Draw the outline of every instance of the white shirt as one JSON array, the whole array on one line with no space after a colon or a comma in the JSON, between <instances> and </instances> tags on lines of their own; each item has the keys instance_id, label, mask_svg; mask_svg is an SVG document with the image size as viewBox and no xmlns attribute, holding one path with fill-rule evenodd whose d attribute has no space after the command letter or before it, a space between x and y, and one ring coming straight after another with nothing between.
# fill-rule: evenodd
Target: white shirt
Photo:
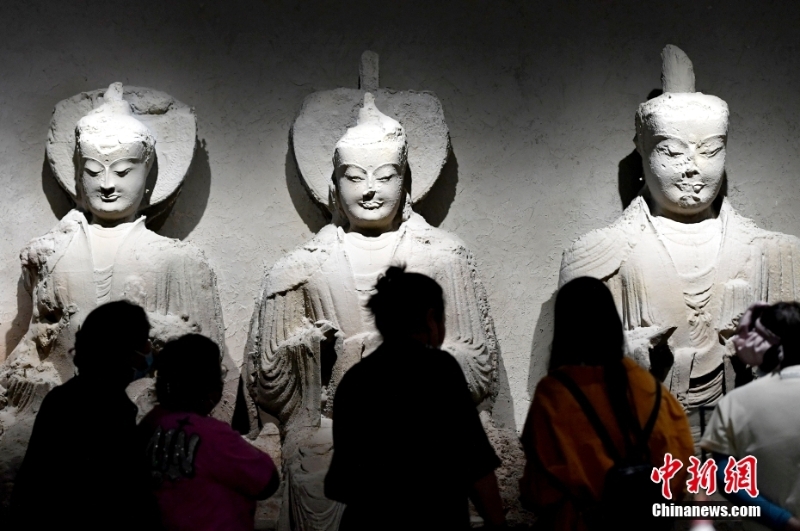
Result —
<instances>
[{"instance_id":1,"label":"white shirt","mask_svg":"<svg viewBox=\"0 0 800 531\"><path fill-rule=\"evenodd\" d=\"M782 369L780 373L764 376L727 394L717 404L700 445L705 450L733 456L738 460L750 454L757 458L756 482L761 495L784 508L795 516L800 515L800 366L796 365ZM766 528L752 521L745 521L745 528L762 530ZM725 486L717 484L717 488L721 490Z\"/></svg>"}]
</instances>

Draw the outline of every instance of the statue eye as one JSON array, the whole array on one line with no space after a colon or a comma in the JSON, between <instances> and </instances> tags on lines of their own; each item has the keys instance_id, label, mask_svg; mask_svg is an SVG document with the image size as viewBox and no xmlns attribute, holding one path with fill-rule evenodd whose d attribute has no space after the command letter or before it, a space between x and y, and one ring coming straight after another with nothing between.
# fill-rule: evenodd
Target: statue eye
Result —
<instances>
[{"instance_id":1,"label":"statue eye","mask_svg":"<svg viewBox=\"0 0 800 531\"><path fill-rule=\"evenodd\" d=\"M359 182L364 180L363 176L357 175L347 175L346 173L345 177L352 182Z\"/></svg>"},{"instance_id":2,"label":"statue eye","mask_svg":"<svg viewBox=\"0 0 800 531\"><path fill-rule=\"evenodd\" d=\"M84 168L84 172L91 177L96 177L102 172L98 171L95 171L88 168Z\"/></svg>"},{"instance_id":3,"label":"statue eye","mask_svg":"<svg viewBox=\"0 0 800 531\"><path fill-rule=\"evenodd\" d=\"M667 148L667 154L671 157L678 157L684 155L684 153L678 150L674 150L669 148Z\"/></svg>"},{"instance_id":4,"label":"statue eye","mask_svg":"<svg viewBox=\"0 0 800 531\"><path fill-rule=\"evenodd\" d=\"M115 172L119 177L123 177L127 175L131 170L133 168L122 169L124 170L115 171Z\"/></svg>"},{"instance_id":5,"label":"statue eye","mask_svg":"<svg viewBox=\"0 0 800 531\"><path fill-rule=\"evenodd\" d=\"M702 154L708 157L713 157L717 155L722 149L722 147L721 146L716 148L704 150Z\"/></svg>"}]
</instances>

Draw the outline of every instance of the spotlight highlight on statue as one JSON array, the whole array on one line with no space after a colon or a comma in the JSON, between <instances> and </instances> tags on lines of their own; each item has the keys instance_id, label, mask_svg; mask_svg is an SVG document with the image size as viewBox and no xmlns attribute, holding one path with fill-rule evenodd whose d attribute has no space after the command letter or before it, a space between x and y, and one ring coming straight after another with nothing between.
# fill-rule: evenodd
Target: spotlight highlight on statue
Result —
<instances>
[{"instance_id":1,"label":"spotlight highlight on statue","mask_svg":"<svg viewBox=\"0 0 800 531\"><path fill-rule=\"evenodd\" d=\"M312 196L330 209L332 220L313 239L280 259L267 273L253 317L245 357L246 385L260 414L268 414L278 423L281 434L285 486L279 523L280 530L316 528L333 531L339 527L343 506L325 497L322 484L331 458L331 429L335 390L345 372L381 344L381 336L368 305L378 278L391 264L405 263L409 271L425 274L443 286L448 326L441 349L451 354L462 368L473 403L489 411L496 389L497 345L485 295L472 254L456 236L431 226L413 210L413 203L424 195L438 176L449 152L448 138L440 104L433 94L389 91L375 88L374 94L363 90L338 89L309 95L292 129L293 144L301 175ZM408 381L408 389L393 389L393 393L413 393L414 381Z\"/></svg>"},{"instance_id":2,"label":"spotlight highlight on statue","mask_svg":"<svg viewBox=\"0 0 800 531\"><path fill-rule=\"evenodd\" d=\"M202 252L191 244L160 236L146 227L147 215L162 211L174 200L188 170L195 148L196 120L193 110L166 94L149 89L123 86L116 82L107 89L83 93L58 103L54 112L47 147L48 159L54 176L77 204L50 232L31 241L20 253L24 283L31 295L33 309L28 331L0 368L0 386L6 390L0 433L0 482L10 484L24 452L36 412L46 392L73 377L72 357L69 351L86 316L100 304L125 299L144 307L152 327L149 334L156 349L171 339L191 332L204 334L222 346L224 342L224 325L214 274ZM144 411L153 405L148 386L141 384L136 401ZM228 395L217 412L230 419L234 400Z\"/></svg>"},{"instance_id":3,"label":"spotlight highlight on statue","mask_svg":"<svg viewBox=\"0 0 800 531\"><path fill-rule=\"evenodd\" d=\"M579 276L592 276L603 280L611 290L623 320L629 355L661 377L689 412L700 406L711 406L734 387L736 376L731 339L741 315L754 301L796 300L800 295L800 272L791 265L800 259L800 241L796 237L760 229L752 221L739 215L721 193L725 179L725 161L729 111L726 103L718 97L695 92L693 64L679 48L669 45L663 50L663 94L640 105L636 115L636 146L644 161L644 189L613 225L585 234L563 253L559 285Z\"/></svg>"}]
</instances>

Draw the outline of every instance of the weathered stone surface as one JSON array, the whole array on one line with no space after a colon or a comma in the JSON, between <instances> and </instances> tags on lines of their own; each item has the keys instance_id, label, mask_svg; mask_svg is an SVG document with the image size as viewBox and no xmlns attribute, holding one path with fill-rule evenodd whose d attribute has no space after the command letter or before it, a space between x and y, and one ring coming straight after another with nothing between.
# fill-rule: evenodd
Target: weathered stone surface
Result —
<instances>
[{"instance_id":1,"label":"weathered stone surface","mask_svg":"<svg viewBox=\"0 0 800 531\"><path fill-rule=\"evenodd\" d=\"M152 326L150 336L156 350L166 342L189 332L206 334L224 349L224 327L215 276L202 252L193 245L158 235L146 227L141 207L153 178L157 189L163 176L173 193L181 183L193 151L195 129L193 113L186 107L170 115L174 99L144 88L131 91L134 105L123 99L123 87L116 82L105 91L93 91L90 95L104 94L104 103L92 109L92 97L82 94L59 103L51 125L49 151L53 169L78 202L78 208L69 211L50 232L30 242L20 253L24 283L32 299L33 311L28 331L0 368L0 482L7 495L15 472L22 460L35 416L46 392L75 375L71 351L75 335L86 316L99 304L124 298L143 307ZM225 395L214 414L230 419L234 407L237 371L226 354L224 361L229 372ZM154 398L148 381L135 382L129 392L142 409L150 408ZM151 113L167 148L159 150L159 140L147 124L137 118ZM150 175L160 156L168 157L157 176ZM73 150L68 159L77 163L71 170L66 167L66 147ZM66 117L74 118L88 108L86 115L67 126ZM161 201L172 192L164 191Z\"/></svg>"},{"instance_id":2,"label":"weathered stone surface","mask_svg":"<svg viewBox=\"0 0 800 531\"><path fill-rule=\"evenodd\" d=\"M344 88L308 96L293 128L294 149L304 180L317 199L330 208L334 219L312 239L277 262L267 273L251 324L244 369L250 393L257 406L278 419L283 439L284 477L286 481L279 529L337 529L343 506L324 498L322 484L331 456L330 420L337 383L346 370L377 347L382 340L366 304L380 275L391 264L405 264L408 271L423 273L438 281L444 291L447 332L442 348L459 360L475 402L491 422L490 410L496 396L499 352L486 295L471 253L457 237L430 225L411 209L418 176L429 189L445 161L448 143L447 130L438 100L427 94L378 91L378 97ZM495 436L496 441L516 439L515 432ZM397 120L383 113L382 98L386 108L395 110ZM514 482L504 478L505 487ZM507 470L503 477L514 475Z\"/></svg>"},{"instance_id":3,"label":"weathered stone surface","mask_svg":"<svg viewBox=\"0 0 800 531\"><path fill-rule=\"evenodd\" d=\"M140 205L140 210L157 211L164 201L174 200L182 184L193 158L196 139L196 117L193 109L165 93L148 88L124 86L122 97L129 103L134 117L148 128L156 140L155 146L157 165L148 179L148 184L152 183ZM47 140L47 157L54 175L59 183L75 201L79 201L79 194L74 156L76 147L75 131L76 125L81 118L106 103L106 88L78 94L57 104L54 109Z\"/></svg>"},{"instance_id":4,"label":"weathered stone surface","mask_svg":"<svg viewBox=\"0 0 800 531\"><path fill-rule=\"evenodd\" d=\"M793 265L800 257L800 239L758 228L753 222L739 215L720 193L725 180L725 161L728 127L728 105L717 97L694 92L694 71L688 57L673 45L664 49L663 94L640 105L636 115L636 146L644 162L644 189L612 226L585 234L563 253L559 284L586 275L604 279L614 294L627 333L629 355L661 376L686 407L712 404L734 385L734 373L730 360L733 350L730 342L740 316L753 301L795 300L800 296L800 272Z\"/></svg>"},{"instance_id":5,"label":"weathered stone surface","mask_svg":"<svg viewBox=\"0 0 800 531\"><path fill-rule=\"evenodd\" d=\"M306 97L301 110L292 128L292 135L297 163L305 184L315 200L324 205L329 206L329 190L334 169L333 156L335 144L356 121L364 99L365 90L340 88L328 91L316 92ZM418 202L430 191L447 159L449 147L449 136L441 104L433 93L409 91L396 91L380 88L373 92L376 106L384 113L402 123L408 138L409 167L412 174L411 193L412 204Z\"/></svg>"}]
</instances>

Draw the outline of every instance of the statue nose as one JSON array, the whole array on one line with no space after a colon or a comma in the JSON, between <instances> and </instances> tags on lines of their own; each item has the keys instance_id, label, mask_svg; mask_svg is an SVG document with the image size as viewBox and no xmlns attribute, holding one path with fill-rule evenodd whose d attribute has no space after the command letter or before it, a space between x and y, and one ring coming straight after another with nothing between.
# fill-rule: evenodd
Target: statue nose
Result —
<instances>
[{"instance_id":1,"label":"statue nose","mask_svg":"<svg viewBox=\"0 0 800 531\"><path fill-rule=\"evenodd\" d=\"M693 177L699 174L699 171L696 162L695 156L690 156L686 164L685 169L683 173L685 177Z\"/></svg>"},{"instance_id":2,"label":"statue nose","mask_svg":"<svg viewBox=\"0 0 800 531\"><path fill-rule=\"evenodd\" d=\"M107 194L114 191L115 186L114 185L111 177L111 173L107 168L104 172L103 179L100 186L101 190L104 194Z\"/></svg>"}]
</instances>

